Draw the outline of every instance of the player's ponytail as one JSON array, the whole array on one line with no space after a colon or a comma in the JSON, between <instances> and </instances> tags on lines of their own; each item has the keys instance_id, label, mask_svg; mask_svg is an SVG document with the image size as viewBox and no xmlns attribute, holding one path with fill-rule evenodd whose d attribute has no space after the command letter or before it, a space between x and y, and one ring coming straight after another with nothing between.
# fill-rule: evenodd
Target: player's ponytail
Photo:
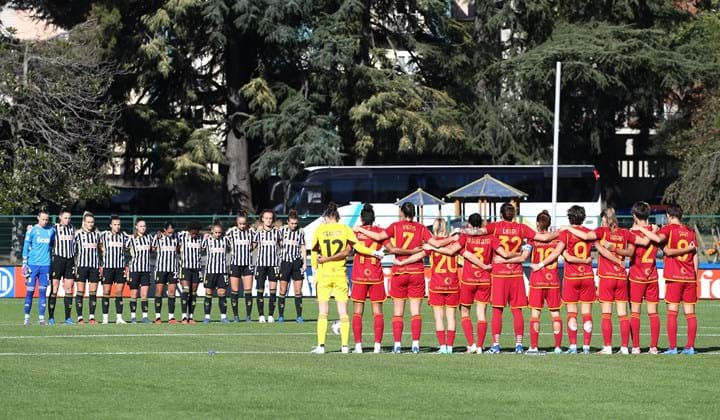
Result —
<instances>
[{"instance_id":1,"label":"player's ponytail","mask_svg":"<svg viewBox=\"0 0 720 420\"><path fill-rule=\"evenodd\" d=\"M616 214L615 209L611 207L607 207L603 212L603 217L604 217L608 227L613 231L617 229L619 224L618 221Z\"/></svg>"},{"instance_id":2,"label":"player's ponytail","mask_svg":"<svg viewBox=\"0 0 720 420\"><path fill-rule=\"evenodd\" d=\"M324 213L323 212L323 216L326 220L331 219L337 221L339 221L340 218L337 206L333 201L329 202Z\"/></svg>"},{"instance_id":3,"label":"player's ponytail","mask_svg":"<svg viewBox=\"0 0 720 420\"><path fill-rule=\"evenodd\" d=\"M432 228L433 232L434 235L438 237L446 237L448 234L446 221L442 218L436 218L433 222Z\"/></svg>"},{"instance_id":4,"label":"player's ponytail","mask_svg":"<svg viewBox=\"0 0 720 420\"><path fill-rule=\"evenodd\" d=\"M298 220L298 214L296 209L290 209L288 213L288 220Z\"/></svg>"},{"instance_id":5,"label":"player's ponytail","mask_svg":"<svg viewBox=\"0 0 720 420\"><path fill-rule=\"evenodd\" d=\"M548 211L547 210L543 210L537 215L536 220L537 226L540 231L547 231L551 223L551 217Z\"/></svg>"},{"instance_id":6,"label":"player's ponytail","mask_svg":"<svg viewBox=\"0 0 720 420\"><path fill-rule=\"evenodd\" d=\"M468 224L474 228L479 228L481 227L483 222L482 217L479 213L472 213L468 218Z\"/></svg>"},{"instance_id":7,"label":"player's ponytail","mask_svg":"<svg viewBox=\"0 0 720 420\"><path fill-rule=\"evenodd\" d=\"M366 204L362 207L360 218L361 216L361 222L363 226L369 226L373 224L375 220L375 214L373 208L371 204Z\"/></svg>"}]
</instances>

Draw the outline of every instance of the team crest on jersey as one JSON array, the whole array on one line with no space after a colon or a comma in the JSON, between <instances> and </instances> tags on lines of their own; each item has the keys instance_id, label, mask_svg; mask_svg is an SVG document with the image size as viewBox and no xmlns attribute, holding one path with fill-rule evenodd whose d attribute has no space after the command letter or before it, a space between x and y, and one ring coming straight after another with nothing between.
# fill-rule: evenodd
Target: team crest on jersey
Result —
<instances>
[{"instance_id":1,"label":"team crest on jersey","mask_svg":"<svg viewBox=\"0 0 720 420\"><path fill-rule=\"evenodd\" d=\"M445 285L449 285L451 283L451 279L447 277L446 276L443 280L443 282Z\"/></svg>"},{"instance_id":2,"label":"team crest on jersey","mask_svg":"<svg viewBox=\"0 0 720 420\"><path fill-rule=\"evenodd\" d=\"M585 267L581 266L579 266L578 269L579 272L585 272Z\"/></svg>"},{"instance_id":3,"label":"team crest on jersey","mask_svg":"<svg viewBox=\"0 0 720 420\"><path fill-rule=\"evenodd\" d=\"M621 271L622 268L618 266L613 266L614 271L618 272Z\"/></svg>"},{"instance_id":4,"label":"team crest on jersey","mask_svg":"<svg viewBox=\"0 0 720 420\"><path fill-rule=\"evenodd\" d=\"M644 271L646 275L649 275L651 273L651 269L650 268L646 268Z\"/></svg>"},{"instance_id":5,"label":"team crest on jersey","mask_svg":"<svg viewBox=\"0 0 720 420\"><path fill-rule=\"evenodd\" d=\"M682 274L686 274L687 273L687 269L683 267L684 268L680 268L682 269L680 270Z\"/></svg>"},{"instance_id":6,"label":"team crest on jersey","mask_svg":"<svg viewBox=\"0 0 720 420\"><path fill-rule=\"evenodd\" d=\"M475 277L480 277L482 274L482 272L480 271L474 271L473 273Z\"/></svg>"},{"instance_id":7,"label":"team crest on jersey","mask_svg":"<svg viewBox=\"0 0 720 420\"><path fill-rule=\"evenodd\" d=\"M365 269L364 272L365 275L369 276L371 274L371 270L369 269Z\"/></svg>"},{"instance_id":8,"label":"team crest on jersey","mask_svg":"<svg viewBox=\"0 0 720 420\"><path fill-rule=\"evenodd\" d=\"M552 275L550 273L546 273L545 276L546 280L550 280L552 279Z\"/></svg>"}]
</instances>

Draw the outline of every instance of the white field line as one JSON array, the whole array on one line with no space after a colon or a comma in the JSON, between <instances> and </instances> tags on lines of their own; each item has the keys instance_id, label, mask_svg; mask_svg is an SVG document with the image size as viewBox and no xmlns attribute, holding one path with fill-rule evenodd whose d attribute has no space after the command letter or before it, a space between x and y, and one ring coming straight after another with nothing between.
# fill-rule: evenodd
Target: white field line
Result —
<instances>
[{"instance_id":1,"label":"white field line","mask_svg":"<svg viewBox=\"0 0 720 420\"><path fill-rule=\"evenodd\" d=\"M137 351L135 352L4 352L0 353L0 357L29 357L52 356L140 356L163 355L201 355L213 357L219 355L303 355L314 356L311 352L287 351L191 351ZM698 353L697 356L719 356L720 352L708 352L706 353ZM341 354L340 352L330 351L328 355ZM427 353L422 353L419 355L435 355L435 353L429 352ZM515 353L509 352L505 352L500 355L510 355ZM382 354L392 354L389 351ZM464 353L455 353L459 355ZM555 355L549 355L550 358ZM411 354L407 352L404 354Z\"/></svg>"}]
</instances>

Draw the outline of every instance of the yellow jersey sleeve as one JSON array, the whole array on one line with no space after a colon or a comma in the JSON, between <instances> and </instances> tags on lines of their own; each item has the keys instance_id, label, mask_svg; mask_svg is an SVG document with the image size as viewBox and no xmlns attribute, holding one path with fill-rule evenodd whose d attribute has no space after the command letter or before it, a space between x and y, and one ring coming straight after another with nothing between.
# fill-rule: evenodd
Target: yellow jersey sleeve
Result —
<instances>
[{"instance_id":1,"label":"yellow jersey sleeve","mask_svg":"<svg viewBox=\"0 0 720 420\"><path fill-rule=\"evenodd\" d=\"M351 243L354 250L362 254L368 255L372 255L375 250L364 245L364 243L360 242L357 238L354 231L350 227L346 226L345 237L346 243Z\"/></svg>"}]
</instances>

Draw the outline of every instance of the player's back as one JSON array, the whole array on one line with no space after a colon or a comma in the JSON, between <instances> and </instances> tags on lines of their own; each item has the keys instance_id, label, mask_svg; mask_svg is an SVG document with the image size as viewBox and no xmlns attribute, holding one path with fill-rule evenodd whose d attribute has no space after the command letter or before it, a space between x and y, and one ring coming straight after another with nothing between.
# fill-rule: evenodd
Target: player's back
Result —
<instances>
[{"instance_id":1,"label":"player's back","mask_svg":"<svg viewBox=\"0 0 720 420\"><path fill-rule=\"evenodd\" d=\"M669 280L695 282L694 256L696 252L694 251L685 254L671 257L665 255L664 264L664 277ZM665 235L667 239L667 247L674 249L684 249L696 243L695 232L684 224L670 224L662 227L659 233Z\"/></svg>"},{"instance_id":2,"label":"player's back","mask_svg":"<svg viewBox=\"0 0 720 420\"><path fill-rule=\"evenodd\" d=\"M381 260L375 257L356 252L354 256L353 262L352 277L353 281L373 281L381 278L382 276ZM382 244L370 238L366 235L360 232L356 234L358 241L367 247L374 250L379 250L382 246ZM380 232L384 230L377 226L363 226L367 229L373 232Z\"/></svg>"},{"instance_id":3,"label":"player's back","mask_svg":"<svg viewBox=\"0 0 720 420\"><path fill-rule=\"evenodd\" d=\"M327 223L318 227L315 233L315 237L313 241L313 248L317 248L320 255L327 257L331 257L339 254L345 249L351 236L352 232L346 225L338 223ZM319 264L318 272L325 274L330 274L345 275L345 267L346 261L342 259L338 261L332 261Z\"/></svg>"},{"instance_id":4,"label":"player's back","mask_svg":"<svg viewBox=\"0 0 720 420\"><path fill-rule=\"evenodd\" d=\"M432 237L429 231L424 225L416 222L404 220L393 223L385 230L389 237L393 242L396 247L408 250L416 249L420 247ZM402 267L398 266L393 266L394 273L405 272L423 272L423 262L416 262ZM399 255L395 257L400 261L406 260L410 256Z\"/></svg>"},{"instance_id":5,"label":"player's back","mask_svg":"<svg viewBox=\"0 0 720 420\"><path fill-rule=\"evenodd\" d=\"M440 292L456 290L459 288L459 283L457 269L458 266L457 255L450 256L434 251L425 253L430 256L431 276L429 290L435 292ZM437 239L445 239L438 236Z\"/></svg>"},{"instance_id":6,"label":"player's back","mask_svg":"<svg viewBox=\"0 0 720 420\"><path fill-rule=\"evenodd\" d=\"M632 281L653 281L658 279L658 273L656 265L657 246L651 242L647 247L638 245L635 246L635 251L631 258L629 273L629 279ZM642 226L636 229L632 229L631 232L639 236L645 236L643 231L651 231L652 226Z\"/></svg>"},{"instance_id":7,"label":"player's back","mask_svg":"<svg viewBox=\"0 0 720 420\"><path fill-rule=\"evenodd\" d=\"M566 249L569 254L574 257L585 259L589 257L592 245L591 241L585 241L575 236L566 229L559 234L558 240L566 245ZM593 278L592 264L582 264L572 263L565 261L564 276L567 279L572 279ZM592 231L584 226L573 226L586 233Z\"/></svg>"}]
</instances>

